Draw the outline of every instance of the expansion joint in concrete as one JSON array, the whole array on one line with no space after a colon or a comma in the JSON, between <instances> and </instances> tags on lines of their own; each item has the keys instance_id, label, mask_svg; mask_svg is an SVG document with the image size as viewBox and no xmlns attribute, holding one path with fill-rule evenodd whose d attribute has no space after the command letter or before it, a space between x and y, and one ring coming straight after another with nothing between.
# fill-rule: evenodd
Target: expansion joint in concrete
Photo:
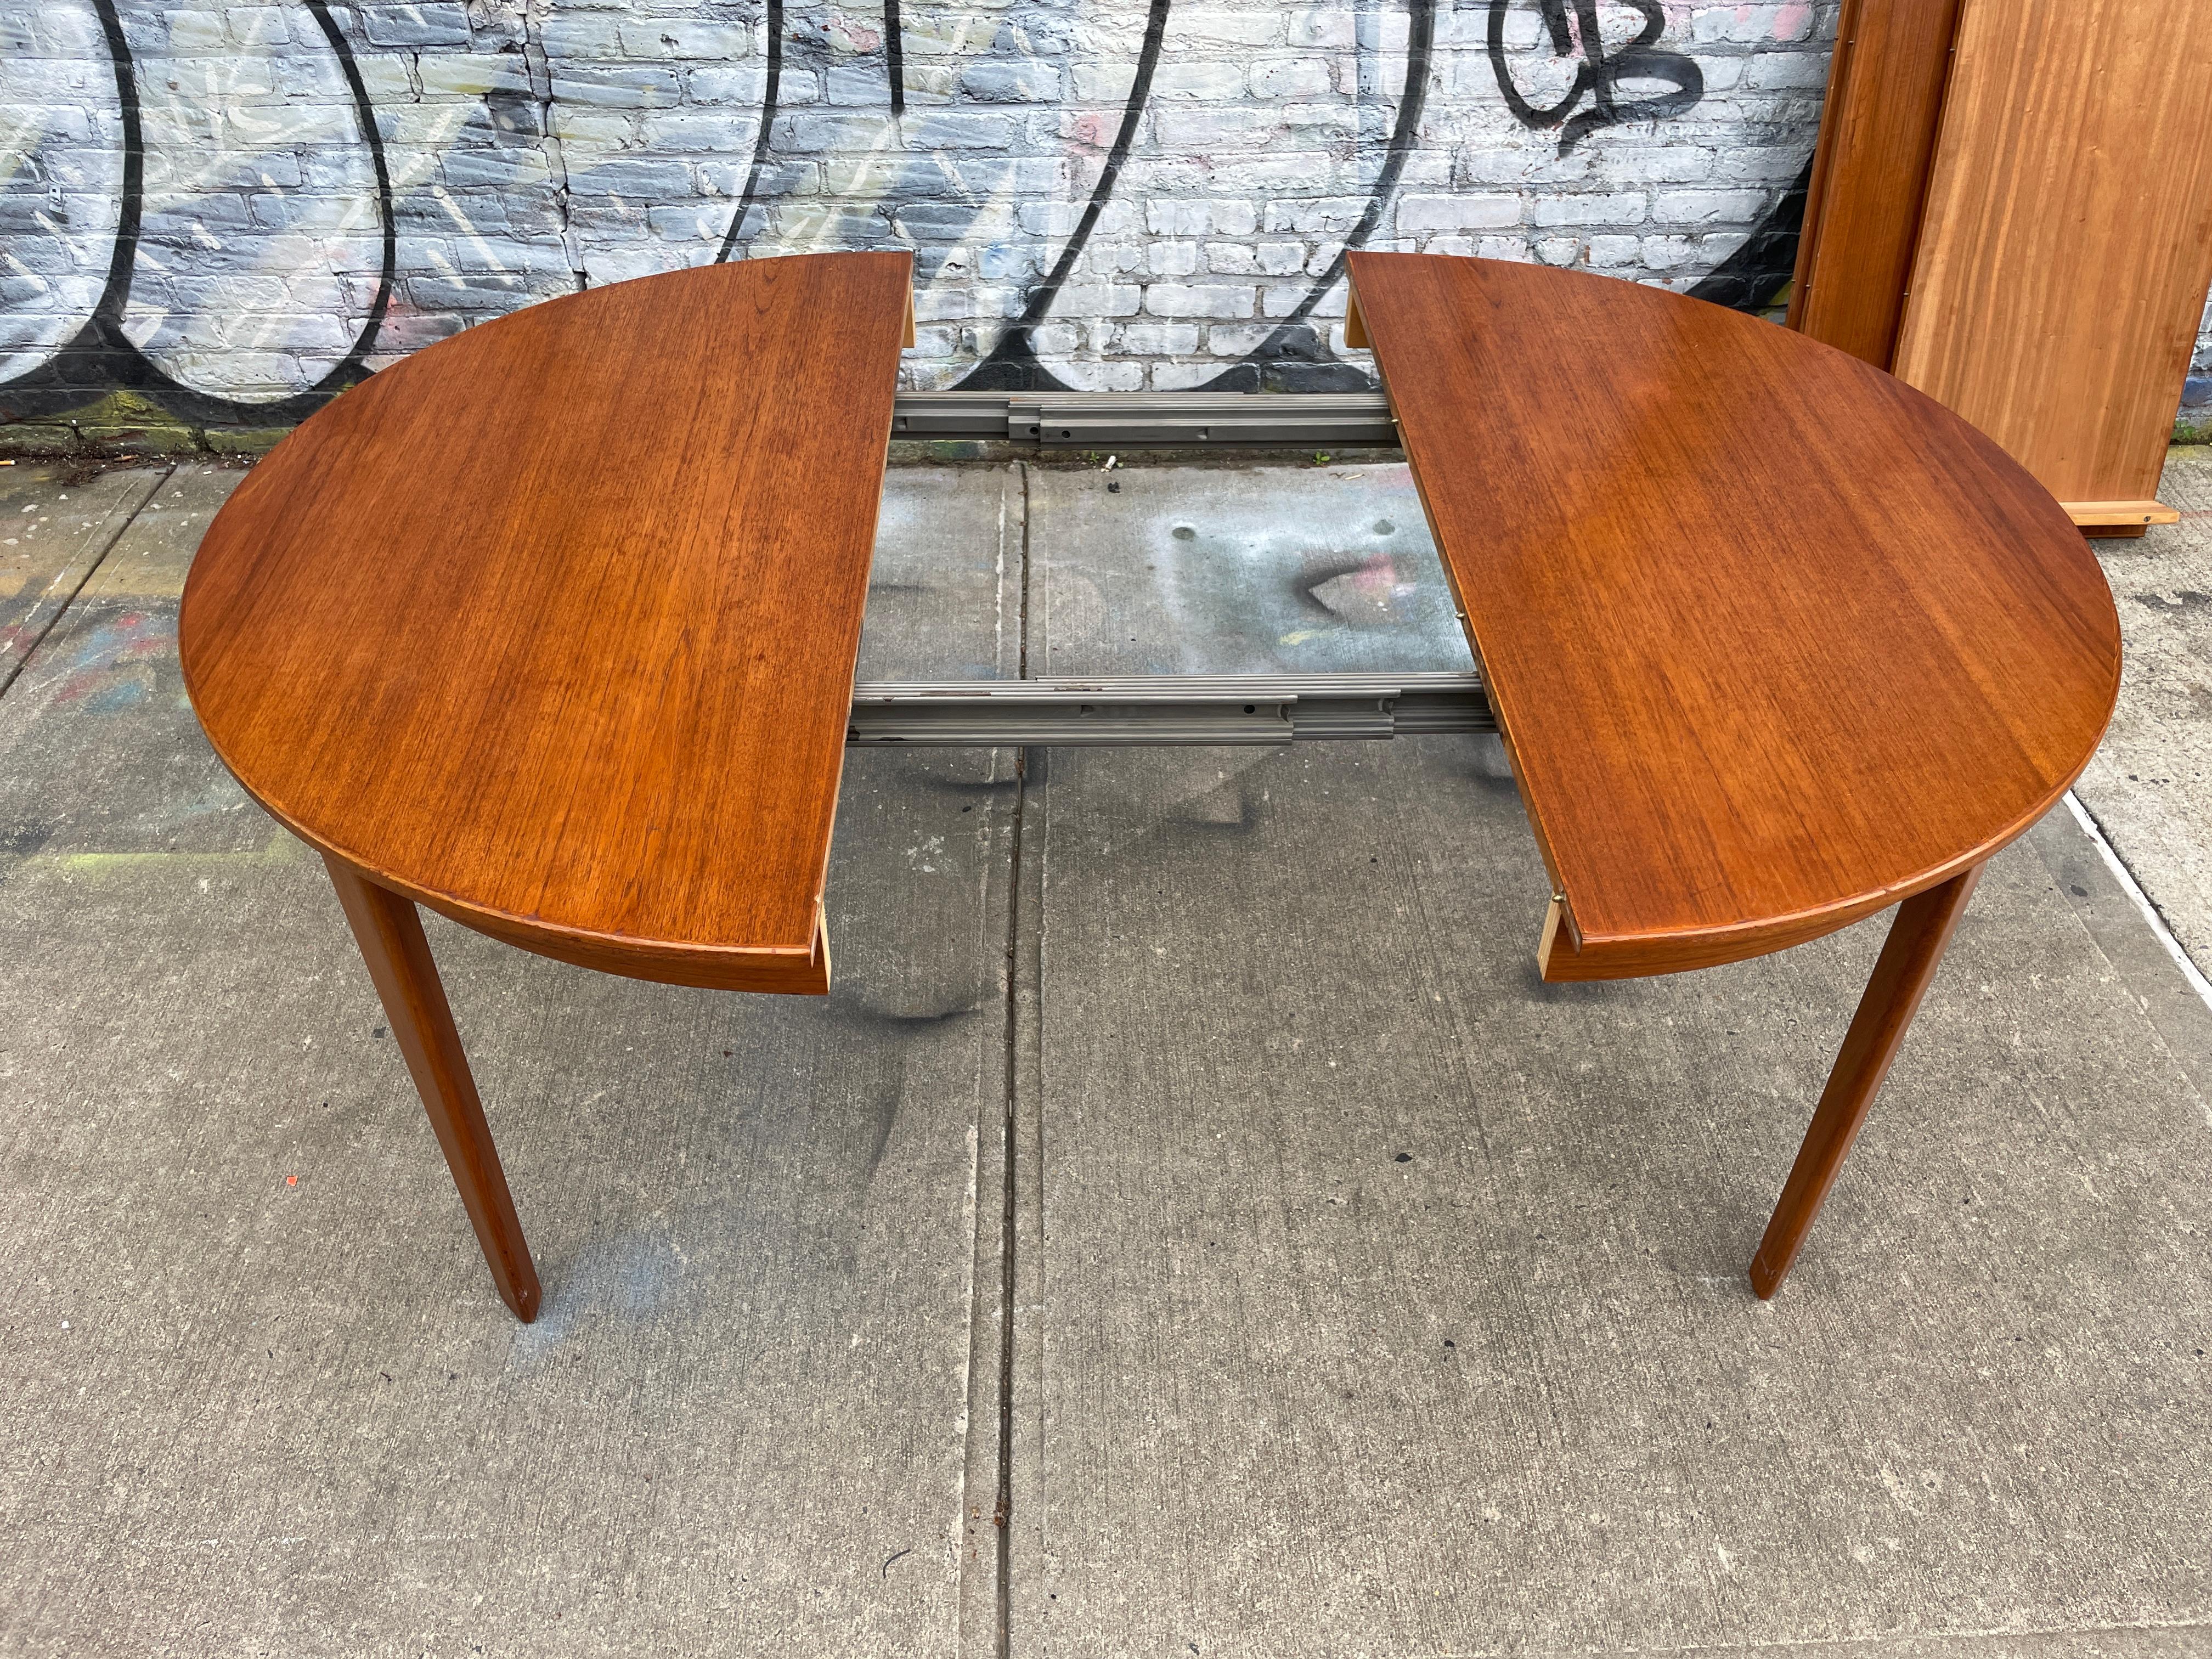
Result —
<instances>
[{"instance_id":1,"label":"expansion joint in concrete","mask_svg":"<svg viewBox=\"0 0 2212 1659\"><path fill-rule=\"evenodd\" d=\"M4 696L131 526L174 472L174 463L165 465L129 510L114 515L104 536L90 555L61 574L47 597L58 600L40 616L34 612L33 620L7 643L9 650L0 652L0 696Z\"/></svg>"},{"instance_id":2,"label":"expansion joint in concrete","mask_svg":"<svg viewBox=\"0 0 2212 1659\"><path fill-rule=\"evenodd\" d=\"M1000 1340L998 1393L997 1490L993 1514L997 1543L995 1655L1008 1659L1012 1650L1012 1535L1017 1214L1017 1168L1020 963L1024 828L1029 753L1026 747L1016 750L1009 854L1010 872L1005 965L1004 1087L1002 1091L1000 1241ZM1031 557L1028 466L1017 463L1022 489L1016 654L1017 678L1029 678Z\"/></svg>"}]
</instances>

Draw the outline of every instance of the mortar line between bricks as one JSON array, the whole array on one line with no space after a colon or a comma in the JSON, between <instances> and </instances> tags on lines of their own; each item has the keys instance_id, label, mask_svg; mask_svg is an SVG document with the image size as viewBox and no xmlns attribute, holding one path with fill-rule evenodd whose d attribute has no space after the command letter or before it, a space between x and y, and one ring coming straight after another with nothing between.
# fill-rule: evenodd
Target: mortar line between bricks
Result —
<instances>
[{"instance_id":1,"label":"mortar line between bricks","mask_svg":"<svg viewBox=\"0 0 2212 1659\"><path fill-rule=\"evenodd\" d=\"M1022 910L1023 836L1028 765L1027 747L1017 750L1010 848L1011 866L1005 969L1006 1001L1003 1037L1006 1058L1002 1107L998 1461L994 1520L997 1536L995 1652L999 1659L1010 1659L1012 1557L1012 1452L1016 1272L1019 961ZM1030 470L1026 463L1016 462L1023 483L1017 645L1017 678L1028 678L1031 562Z\"/></svg>"},{"instance_id":2,"label":"mortar line between bricks","mask_svg":"<svg viewBox=\"0 0 2212 1659\"><path fill-rule=\"evenodd\" d=\"M169 462L89 560L59 605L24 647L11 668L0 665L0 696L3 696L20 677L131 526L173 475L177 463Z\"/></svg>"}]
</instances>

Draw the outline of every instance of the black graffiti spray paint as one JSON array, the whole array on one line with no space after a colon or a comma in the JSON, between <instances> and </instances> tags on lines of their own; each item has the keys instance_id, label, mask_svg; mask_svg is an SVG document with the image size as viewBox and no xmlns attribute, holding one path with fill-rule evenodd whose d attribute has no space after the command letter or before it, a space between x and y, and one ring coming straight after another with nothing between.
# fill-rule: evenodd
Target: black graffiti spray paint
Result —
<instances>
[{"instance_id":1,"label":"black graffiti spray paint","mask_svg":"<svg viewBox=\"0 0 2212 1659\"><path fill-rule=\"evenodd\" d=\"M1569 155L1589 133L1623 122L1668 118L1692 109L1703 96L1703 73L1690 57L1655 47L1666 26L1660 0L1622 0L1644 17L1644 26L1634 39L1608 53L1603 46L1596 0L1573 0L1574 27L1570 27L1569 0L1539 0L1555 55L1563 58L1579 48L1582 59L1568 92L1556 105L1540 109L1524 97L1515 82L1505 54L1504 27L1510 0L1489 0L1486 46L1496 81L1510 109L1524 125L1539 131L1561 125L1559 155ZM1621 100L1615 93L1623 80L1658 81L1675 89L1657 96ZM1590 100L1590 108L1575 113L1586 95Z\"/></svg>"},{"instance_id":2,"label":"black graffiti spray paint","mask_svg":"<svg viewBox=\"0 0 2212 1659\"><path fill-rule=\"evenodd\" d=\"M903 45L900 0L884 0L884 20L886 80L890 112L895 118L903 116L905 103L903 80Z\"/></svg>"},{"instance_id":3,"label":"black graffiti spray paint","mask_svg":"<svg viewBox=\"0 0 2212 1659\"><path fill-rule=\"evenodd\" d=\"M1809 157L1782 199L1740 248L1687 291L1691 296L1739 310L1760 311L1771 302L1779 289L1793 276L1808 192L1812 163Z\"/></svg>"},{"instance_id":4,"label":"black graffiti spray paint","mask_svg":"<svg viewBox=\"0 0 2212 1659\"><path fill-rule=\"evenodd\" d=\"M1255 361L1233 368L1208 384L1207 390L1353 390L1369 385L1369 376L1351 365L1320 362L1319 343L1307 319L1343 275L1348 254L1365 246L1394 194L1407 161L1418 145L1434 45L1435 0L1409 0L1407 72L1383 163L1362 213L1328 267L1285 319L1251 355Z\"/></svg>"},{"instance_id":5,"label":"black graffiti spray paint","mask_svg":"<svg viewBox=\"0 0 2212 1659\"><path fill-rule=\"evenodd\" d=\"M1151 85L1163 46L1171 0L1152 0L1130 93L1112 146L1081 217L1046 279L1029 292L1019 319L1000 337L993 350L957 384L957 390L1062 390L1068 389L1036 360L1030 337L1068 278L1113 191L1133 145L1150 94Z\"/></svg>"},{"instance_id":6,"label":"black graffiti spray paint","mask_svg":"<svg viewBox=\"0 0 2212 1659\"><path fill-rule=\"evenodd\" d=\"M1368 376L1354 367L1322 362L1319 343L1307 319L1342 276L1346 254L1364 246L1381 218L1418 139L1431 62L1436 0L1409 0L1407 72L1383 162L1362 212L1334 258L1285 319L1243 362L1225 370L1200 389L1215 391L1351 389L1369 385ZM1153 0L1136 70L1116 138L1081 220L1048 277L1027 295L1021 317L955 389L1045 391L1068 389L1036 359L1030 337L1063 287L1122 170L1149 97L1152 79L1164 40L1171 0Z\"/></svg>"},{"instance_id":7,"label":"black graffiti spray paint","mask_svg":"<svg viewBox=\"0 0 2212 1659\"><path fill-rule=\"evenodd\" d=\"M784 0L768 0L766 14L766 63L761 113L749 173L715 261L726 262L731 256L757 195L759 185L771 149L772 126L779 113L781 76L783 53Z\"/></svg>"},{"instance_id":8,"label":"black graffiti spray paint","mask_svg":"<svg viewBox=\"0 0 2212 1659\"><path fill-rule=\"evenodd\" d=\"M103 390L126 389L143 393L173 415L191 423L289 425L301 421L369 373L365 366L386 314L396 275L397 252L392 192L381 136L356 59L325 0L304 0L340 65L372 162L382 230L381 270L370 310L346 355L313 386L282 399L258 401L230 398L183 386L151 360L124 332L143 214L144 150L136 70L114 0L92 0L111 55L119 109L123 153L118 220L101 295L83 327L36 368L0 385L0 416L16 418L55 414L76 406Z\"/></svg>"},{"instance_id":9,"label":"black graffiti spray paint","mask_svg":"<svg viewBox=\"0 0 2212 1659\"><path fill-rule=\"evenodd\" d=\"M84 325L36 368L0 385L0 420L61 413L108 389L130 388L187 422L280 425L295 422L363 377L390 303L398 268L393 196L382 138L354 52L325 0L303 0L340 67L373 167L381 226L381 270L370 310L346 355L313 386L283 398L258 402L201 392L176 381L124 334L143 212L143 137L136 71L114 0L92 0L112 60L123 137L121 195L116 233L101 295ZM1532 105L1513 83L1503 49L1506 0L1487 0L1490 60L1510 110L1532 130L1560 127L1563 155L1601 127L1681 114L1702 97L1703 76L1692 59L1656 47L1664 23L1658 0L1623 0L1645 19L1635 39L1607 52L1598 32L1595 0L1536 0L1557 52L1583 57L1567 97L1545 109ZM1432 54L1437 0L1407 0L1409 26L1405 78L1382 164L1363 210L1334 260L1262 343L1208 384L1208 390L1311 390L1367 385L1357 367L1328 361L1310 318L1342 277L1346 256L1371 237L1419 142ZM1078 225L1047 276L1026 295L1021 316L960 384L964 389L1065 389L1036 355L1030 339L1069 278L1123 172L1148 103L1172 0L1151 0L1135 75L1115 137ZM1808 173L1803 173L1741 248L1689 291L1696 296L1743 309L1760 307L1790 275L1803 212ZM786 0L766 0L766 66L760 119L747 178L716 257L731 258L761 196L780 111ZM900 0L884 0L888 101L895 118L904 112ZM1620 98L1620 82L1656 80L1674 88L1658 97Z\"/></svg>"}]
</instances>

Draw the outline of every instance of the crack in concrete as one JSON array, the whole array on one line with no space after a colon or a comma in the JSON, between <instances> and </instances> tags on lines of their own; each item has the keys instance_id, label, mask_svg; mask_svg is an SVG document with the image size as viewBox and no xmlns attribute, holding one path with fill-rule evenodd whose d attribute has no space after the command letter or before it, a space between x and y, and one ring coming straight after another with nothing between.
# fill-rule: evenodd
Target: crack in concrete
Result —
<instances>
[{"instance_id":1,"label":"crack in concrete","mask_svg":"<svg viewBox=\"0 0 2212 1659\"><path fill-rule=\"evenodd\" d=\"M23 672L121 538L175 472L175 462L165 465L143 494L117 522L93 556L87 560L50 616L35 630L10 640L9 646L21 647L11 661L0 657L0 696L4 696Z\"/></svg>"}]
</instances>

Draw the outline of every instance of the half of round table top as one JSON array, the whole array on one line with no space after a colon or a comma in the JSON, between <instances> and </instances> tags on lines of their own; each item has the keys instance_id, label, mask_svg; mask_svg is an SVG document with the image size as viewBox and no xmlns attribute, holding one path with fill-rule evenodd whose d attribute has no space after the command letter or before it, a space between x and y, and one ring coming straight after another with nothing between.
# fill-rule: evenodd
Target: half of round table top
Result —
<instances>
[{"instance_id":1,"label":"half of round table top","mask_svg":"<svg viewBox=\"0 0 2212 1659\"><path fill-rule=\"evenodd\" d=\"M648 978L736 988L822 992L828 985L821 903L900 355L909 325L909 257L874 252L739 262L633 281L534 306L423 349L343 394L278 444L226 503L196 556L181 605L180 650L188 694L217 754L252 796L327 856L459 921L549 956Z\"/></svg>"},{"instance_id":2,"label":"half of round table top","mask_svg":"<svg viewBox=\"0 0 2212 1659\"><path fill-rule=\"evenodd\" d=\"M2046 489L1985 435L1926 396L1854 358L1759 319L1655 289L1593 275L1462 257L1353 252L1354 336L1371 344L1555 890L1540 957L1547 979L1592 979L1673 971L1754 956L1827 933L1981 863L2053 806L2094 752L2118 693L2121 638L2110 590L2082 536Z\"/></svg>"}]
</instances>

